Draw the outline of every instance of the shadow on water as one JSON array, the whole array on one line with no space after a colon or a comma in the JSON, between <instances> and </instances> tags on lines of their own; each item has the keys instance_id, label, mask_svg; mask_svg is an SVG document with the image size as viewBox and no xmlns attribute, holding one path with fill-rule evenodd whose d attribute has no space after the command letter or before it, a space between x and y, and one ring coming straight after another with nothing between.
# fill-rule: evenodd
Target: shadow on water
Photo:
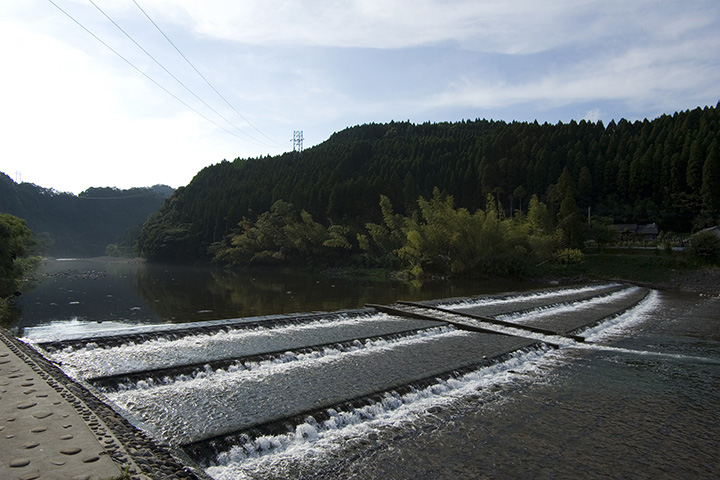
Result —
<instances>
[{"instance_id":1,"label":"shadow on water","mask_svg":"<svg viewBox=\"0 0 720 480\"><path fill-rule=\"evenodd\" d=\"M361 307L368 303L392 303L398 300L422 300L476 295L513 290L525 290L539 285L530 283L507 281L460 281L438 280L414 283L399 280L334 276L322 271L315 273L268 270L230 271L208 267L170 266L96 259L73 259L48 261L35 275L37 280L27 285L18 301L21 313L15 326L19 329L59 321L142 323L177 323L300 312L331 311Z\"/></svg>"}]
</instances>

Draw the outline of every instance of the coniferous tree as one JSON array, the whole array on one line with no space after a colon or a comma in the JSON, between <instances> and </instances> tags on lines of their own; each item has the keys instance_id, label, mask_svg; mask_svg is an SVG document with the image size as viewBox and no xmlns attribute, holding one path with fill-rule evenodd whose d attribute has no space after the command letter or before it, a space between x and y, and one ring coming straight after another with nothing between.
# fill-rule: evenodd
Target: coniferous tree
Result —
<instances>
[{"instance_id":1,"label":"coniferous tree","mask_svg":"<svg viewBox=\"0 0 720 480\"><path fill-rule=\"evenodd\" d=\"M720 155L718 143L716 139L711 145L703 166L703 171L701 192L703 201L703 205L710 214L716 216L720 214Z\"/></svg>"}]
</instances>

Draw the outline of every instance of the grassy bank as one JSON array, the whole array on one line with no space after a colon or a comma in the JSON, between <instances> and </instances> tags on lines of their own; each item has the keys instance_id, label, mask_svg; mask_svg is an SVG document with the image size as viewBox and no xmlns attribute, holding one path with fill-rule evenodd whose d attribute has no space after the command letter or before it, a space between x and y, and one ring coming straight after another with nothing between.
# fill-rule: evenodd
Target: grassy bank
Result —
<instances>
[{"instance_id":1,"label":"grassy bank","mask_svg":"<svg viewBox=\"0 0 720 480\"><path fill-rule=\"evenodd\" d=\"M670 255L659 253L605 253L603 254L592 254L586 255L582 267L586 275L595 278L610 279L614 278L637 282L664 282L669 281L679 272L689 272L701 267L683 255Z\"/></svg>"},{"instance_id":2,"label":"grassy bank","mask_svg":"<svg viewBox=\"0 0 720 480\"><path fill-rule=\"evenodd\" d=\"M667 254L661 251L635 251L624 250L599 253L585 254L583 261L575 264L551 267L542 275L559 278L627 281L664 289L675 289L716 295L720 293L720 267L704 264L686 254L680 253Z\"/></svg>"}]
</instances>

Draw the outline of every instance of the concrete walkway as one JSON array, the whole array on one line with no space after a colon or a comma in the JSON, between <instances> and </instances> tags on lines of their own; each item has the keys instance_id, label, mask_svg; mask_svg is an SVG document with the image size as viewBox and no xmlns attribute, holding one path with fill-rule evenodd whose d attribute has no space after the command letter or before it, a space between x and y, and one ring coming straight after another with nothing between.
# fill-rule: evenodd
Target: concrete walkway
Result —
<instances>
[{"instance_id":1,"label":"concrete walkway","mask_svg":"<svg viewBox=\"0 0 720 480\"><path fill-rule=\"evenodd\" d=\"M6 330L0 328L0 480L56 479L61 480L144 480L157 479L180 480L212 480L205 472L196 466L180 451L174 451L158 443L131 423L83 386L69 378L57 366L46 359L31 347L21 342Z\"/></svg>"},{"instance_id":2,"label":"concrete walkway","mask_svg":"<svg viewBox=\"0 0 720 480\"><path fill-rule=\"evenodd\" d=\"M0 479L108 479L122 475L121 467L109 456L108 447L117 449L119 444L103 423L89 411L81 416L82 402L60 384L52 379L30 359L20 352L13 352L5 342L0 343Z\"/></svg>"}]
</instances>

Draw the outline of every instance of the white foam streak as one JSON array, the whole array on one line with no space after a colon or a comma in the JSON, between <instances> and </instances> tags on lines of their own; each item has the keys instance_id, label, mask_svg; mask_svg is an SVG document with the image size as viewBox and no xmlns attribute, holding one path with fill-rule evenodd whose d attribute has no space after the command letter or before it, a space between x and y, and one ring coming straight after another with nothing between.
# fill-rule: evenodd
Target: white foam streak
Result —
<instances>
[{"instance_id":1,"label":"white foam streak","mask_svg":"<svg viewBox=\"0 0 720 480\"><path fill-rule=\"evenodd\" d=\"M500 298L484 298L467 300L442 306L445 308L450 309L463 309L481 306L506 304L516 302L519 300L534 300L549 299L555 297L592 292L612 287L619 284L604 284L591 286L545 291L527 294L524 293Z\"/></svg>"},{"instance_id":2,"label":"white foam streak","mask_svg":"<svg viewBox=\"0 0 720 480\"><path fill-rule=\"evenodd\" d=\"M288 465L299 464L309 464L335 451L341 450L350 440L367 438L373 432L379 433L387 427L401 427L427 416L434 407L444 407L464 398L483 395L491 387L515 382L542 380L557 366L567 361L566 353L574 348L587 349L610 348L614 351L624 351L624 349L572 342L570 349L550 350L546 347L528 352L517 352L507 361L479 369L459 378L440 382L427 388L402 395L386 395L382 401L367 407L347 412L330 411L330 418L319 423L312 419L296 427L295 431L286 435L266 436L251 439L219 455L214 466L207 468L207 473L217 480L249 479L270 471L278 471ZM660 302L657 292L652 291L646 298L630 310L587 331L587 340L594 341L612 338L648 320Z\"/></svg>"},{"instance_id":3,"label":"white foam streak","mask_svg":"<svg viewBox=\"0 0 720 480\"><path fill-rule=\"evenodd\" d=\"M614 337L624 333L629 329L646 321L650 313L659 307L661 302L657 291L652 290L646 297L633 308L614 318L608 320L594 327L584 331L583 334L587 341L596 342Z\"/></svg>"},{"instance_id":4,"label":"white foam streak","mask_svg":"<svg viewBox=\"0 0 720 480\"><path fill-rule=\"evenodd\" d=\"M142 327L132 325L121 322L110 321L100 322L83 320L75 317L69 320L53 321L46 324L23 328L23 336L21 340L31 343L37 343L51 341L55 341L59 339L84 338L96 334L100 332L105 333L110 331L119 332L128 332L133 333Z\"/></svg>"},{"instance_id":5,"label":"white foam streak","mask_svg":"<svg viewBox=\"0 0 720 480\"><path fill-rule=\"evenodd\" d=\"M183 383L187 384L195 380L202 381L215 381L221 379L229 374L234 375L244 374L246 379L259 378L275 374L282 374L296 368L304 368L311 362L317 362L326 363L334 360L341 356L369 349L369 353L376 353L382 349L393 348L437 339L462 336L468 336L467 332L459 331L449 326L443 326L426 329L410 335L396 338L380 339L374 339L365 341L355 340L350 346L332 347L327 347L304 353L287 352L266 360L258 361L239 362L224 369L211 370L207 365L206 369L193 375L179 375L173 378L167 377L160 383L151 380L140 381L133 385L121 385L119 390L126 391L136 389L145 390L175 383Z\"/></svg>"},{"instance_id":6,"label":"white foam streak","mask_svg":"<svg viewBox=\"0 0 720 480\"><path fill-rule=\"evenodd\" d=\"M83 349L58 351L48 355L52 360L62 364L64 370L72 377L78 379L112 375L178 365L207 362L217 358L227 358L246 356L248 347L270 337L280 337L294 335L304 331L321 330L330 326L334 328L367 324L389 317L384 314L357 317L337 317L298 324L235 330L187 336L173 340L160 338L138 344L133 343L109 348L97 348L97 344L89 343Z\"/></svg>"},{"instance_id":7,"label":"white foam streak","mask_svg":"<svg viewBox=\"0 0 720 480\"><path fill-rule=\"evenodd\" d=\"M649 357L714 364L720 364L720 360L714 358L700 357L688 355L625 348L599 344L598 342L605 342L626 336L629 331L650 320L653 314L661 305L661 301L659 293L653 290L649 295L630 310L614 318L608 320L584 332L588 341L594 343L575 344L570 347L615 353L635 355Z\"/></svg>"},{"instance_id":8,"label":"white foam streak","mask_svg":"<svg viewBox=\"0 0 720 480\"><path fill-rule=\"evenodd\" d=\"M468 336L468 332L452 330L444 333L407 339L396 342L380 342L372 347L338 355L268 366L257 370L232 372L220 371L204 376L145 390L137 390L106 394L107 399L137 418L158 438L168 443L179 444L190 442L225 429L234 429L282 414L286 405L293 400L292 379L297 377L292 372L302 368L309 371L320 370L334 362L346 362L361 364L365 358L393 349L402 349L414 344L427 343L455 336ZM244 404L243 408L237 408L238 400ZM279 383L286 386L278 388Z\"/></svg>"},{"instance_id":9,"label":"white foam streak","mask_svg":"<svg viewBox=\"0 0 720 480\"><path fill-rule=\"evenodd\" d=\"M519 313L513 313L495 317L499 320L518 323L522 323L530 320L534 321L545 316L551 316L571 312L577 312L586 309L605 304L613 303L631 295L635 294L640 287L631 287L611 294L575 302L568 302L558 305L547 307L542 307Z\"/></svg>"},{"instance_id":10,"label":"white foam streak","mask_svg":"<svg viewBox=\"0 0 720 480\"><path fill-rule=\"evenodd\" d=\"M266 472L276 466L295 461L310 463L314 459L339 449L350 439L365 437L370 433L389 427L400 428L428 414L428 410L449 405L463 398L482 395L483 389L546 375L556 357L545 348L532 351L516 353L507 361L479 369L456 379L442 381L421 390L416 390L404 395L388 394L381 401L365 407L344 412L329 410L330 418L319 423L312 419L296 427L295 432L283 435L258 437L219 455L217 465L207 468L207 473L217 480L254 478L254 473Z\"/></svg>"},{"instance_id":11,"label":"white foam streak","mask_svg":"<svg viewBox=\"0 0 720 480\"><path fill-rule=\"evenodd\" d=\"M363 344L359 342L353 347L346 349L329 348L308 353L295 355L289 354L287 358L292 357L290 361L282 359L259 362L250 364L250 368L244 369L238 368L220 369L213 371L205 371L193 377L180 377L170 384L140 386L140 391L136 390L107 395L110 399L119 403L138 402L148 389L154 386L153 397L163 397L176 395L182 390L206 391L230 389L232 384L249 381L263 381L267 378L276 375L290 375L293 370L305 368L319 368L323 365L341 360L345 361L349 357L359 357L376 355L386 350L406 347L417 344L457 337L469 336L471 333L448 327L438 327L403 338L386 340L382 339L369 341Z\"/></svg>"},{"instance_id":12,"label":"white foam streak","mask_svg":"<svg viewBox=\"0 0 720 480\"><path fill-rule=\"evenodd\" d=\"M56 320L47 324L23 328L23 335L22 340L34 344L46 342L61 341L94 338L101 339L118 335L139 334L158 332L166 332L196 327L223 326L231 327L248 323L267 321L286 318L285 314L256 317L237 318L181 323L160 323L140 324L118 321L106 321L100 322L83 320L76 317L70 320ZM327 318L319 321L327 321L344 316L333 313L328 313ZM292 315L301 318L305 316L314 316L318 314L306 313L300 313Z\"/></svg>"}]
</instances>

